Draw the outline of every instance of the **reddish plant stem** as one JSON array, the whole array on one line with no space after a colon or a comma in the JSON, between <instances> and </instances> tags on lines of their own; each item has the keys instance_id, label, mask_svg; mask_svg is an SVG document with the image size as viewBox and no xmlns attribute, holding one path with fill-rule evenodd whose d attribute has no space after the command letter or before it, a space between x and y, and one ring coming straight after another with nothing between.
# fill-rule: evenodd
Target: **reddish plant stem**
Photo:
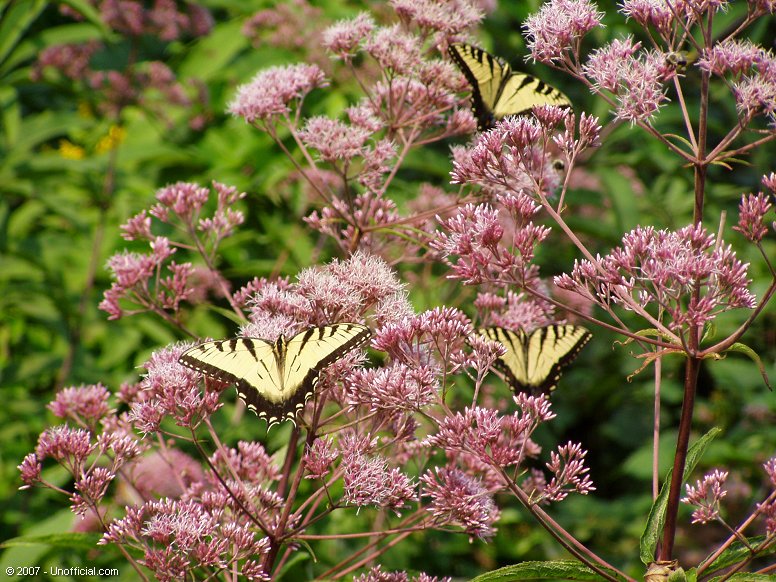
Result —
<instances>
[{"instance_id":1,"label":"reddish plant stem","mask_svg":"<svg viewBox=\"0 0 776 582\"><path fill-rule=\"evenodd\" d=\"M285 501L283 512L273 533L270 537L270 550L262 559L263 570L269 574L275 565L281 546L288 537L288 533L286 530L298 489L305 472L303 467L301 463L296 465L296 470ZM294 465L300 430L295 424L289 443L289 447L284 465L282 478L278 486L278 494L285 495L285 488ZM321 414L325 401L325 397L316 403L312 421L308 429L305 444L307 448L311 447L316 435Z\"/></svg>"},{"instance_id":2,"label":"reddish plant stem","mask_svg":"<svg viewBox=\"0 0 776 582\"><path fill-rule=\"evenodd\" d=\"M684 396L679 426L679 430L667 505L665 523L661 545L656 556L656 560L671 560L676 530L678 509L692 423L694 403L699 369L701 361L696 358L688 357L685 368Z\"/></svg>"},{"instance_id":3,"label":"reddish plant stem","mask_svg":"<svg viewBox=\"0 0 776 582\"><path fill-rule=\"evenodd\" d=\"M635 580L619 570L582 544L547 513L535 504L529 497L506 472L503 468L495 466L505 481L508 488L518 500L532 515L543 528L567 551L585 565L606 580L617 582L618 578L612 575L610 571L620 576L624 580L635 582Z\"/></svg>"},{"instance_id":4,"label":"reddish plant stem","mask_svg":"<svg viewBox=\"0 0 776 582\"><path fill-rule=\"evenodd\" d=\"M288 446L284 463L281 473L281 477L277 489L277 495L284 496L290 473L296 456L296 452L300 431L299 427L295 424L292 429L292 432L289 439Z\"/></svg>"},{"instance_id":5,"label":"reddish plant stem","mask_svg":"<svg viewBox=\"0 0 776 582\"><path fill-rule=\"evenodd\" d=\"M657 552L656 560L670 560L673 552L677 523L678 509L693 418L694 403L701 360L697 356L702 329L691 329L689 335L688 355L685 370L684 393L672 474L667 504L665 522L661 544ZM694 209L693 222L697 225L702 224L708 162L706 155L708 124L710 74L702 70L701 78L697 149L694 162L695 173L694 188ZM711 46L712 18L710 14L703 32L705 45ZM700 289L696 288L693 293L696 301L699 297Z\"/></svg>"}]
</instances>

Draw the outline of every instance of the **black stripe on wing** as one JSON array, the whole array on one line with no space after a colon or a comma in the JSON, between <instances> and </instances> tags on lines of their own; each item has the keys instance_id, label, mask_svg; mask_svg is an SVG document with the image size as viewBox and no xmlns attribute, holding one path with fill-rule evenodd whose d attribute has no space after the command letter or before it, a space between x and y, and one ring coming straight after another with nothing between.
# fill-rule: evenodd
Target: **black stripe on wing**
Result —
<instances>
[{"instance_id":1,"label":"black stripe on wing","mask_svg":"<svg viewBox=\"0 0 776 582\"><path fill-rule=\"evenodd\" d=\"M367 327L357 324L344 323L321 327L312 327L286 341L282 336L274 343L258 338L244 337L202 344L187 351L178 359L181 363L208 376L235 384L239 396L249 409L268 422L269 426L284 420L295 421L297 416L313 393L321 370L351 350L366 343L372 334ZM300 370L305 361L311 358L314 362L303 376L292 381L284 373L299 360L296 369ZM290 347L292 360L289 367L284 364ZM324 355L318 359L315 349ZM255 386L248 378L258 381ZM251 360L245 362L246 354ZM279 385L272 378L277 378Z\"/></svg>"},{"instance_id":2,"label":"black stripe on wing","mask_svg":"<svg viewBox=\"0 0 776 582\"><path fill-rule=\"evenodd\" d=\"M528 359L527 350L527 338L523 330L513 331L498 327L491 327L484 330L491 339L499 342L507 349L507 353L497 359L493 364L496 369L504 375L506 381L515 393L524 392L534 394L534 388L527 380L528 375L527 364ZM514 370L505 360L511 356L510 352L513 354L520 354L522 357L522 369L518 370ZM517 374L525 378L525 380L520 379Z\"/></svg>"},{"instance_id":3,"label":"black stripe on wing","mask_svg":"<svg viewBox=\"0 0 776 582\"><path fill-rule=\"evenodd\" d=\"M285 414L285 418L295 422L297 416L304 408L306 403L314 393L322 370L352 350L362 346L372 337L369 328L359 324L343 323L311 328L297 335L288 342L287 351L295 347L293 358L285 367L289 370L293 370L297 359L304 358L305 350L316 350L320 352L328 352L322 357L310 368L296 388L292 387L293 393L281 412ZM336 344L335 349L330 349L332 343ZM296 347L297 340L301 345ZM266 417L260 413L259 417Z\"/></svg>"},{"instance_id":4,"label":"black stripe on wing","mask_svg":"<svg viewBox=\"0 0 776 582\"><path fill-rule=\"evenodd\" d=\"M240 382L242 378L239 374L219 365L207 361L215 351L223 357L245 351L249 353L254 361L258 361L257 348L260 341L264 348L271 344L265 340L250 338L231 338L233 339L207 342L196 346L183 353L179 358L179 362L189 368L221 381L232 383Z\"/></svg>"},{"instance_id":5,"label":"black stripe on wing","mask_svg":"<svg viewBox=\"0 0 776 582\"><path fill-rule=\"evenodd\" d=\"M561 351L566 350L565 354L558 359L543 382L536 386L537 393L547 393L555 390L563 371L578 355L584 346L590 341L592 334L587 330L579 326L567 325L553 325L536 329L531 335L541 333L541 342L542 350ZM567 345L568 341L572 342L571 346Z\"/></svg>"},{"instance_id":6,"label":"black stripe on wing","mask_svg":"<svg viewBox=\"0 0 776 582\"><path fill-rule=\"evenodd\" d=\"M566 325L550 325L535 329L530 335L521 330L513 331L498 327L483 328L479 331L491 339L500 342L508 352L494 362L494 367L504 375L505 379L515 393L524 392L532 395L547 394L555 389L565 367L573 361L593 335L582 326ZM531 353L531 344L537 341L541 354L549 353L549 357L556 359L538 381L532 380L540 354ZM507 362L513 354L521 354L523 369L515 370Z\"/></svg>"},{"instance_id":7,"label":"black stripe on wing","mask_svg":"<svg viewBox=\"0 0 776 582\"><path fill-rule=\"evenodd\" d=\"M505 63L501 63L496 57L475 46L460 43L449 45L448 52L469 83L471 90L472 109L478 122L478 130L483 131L493 127L495 120L493 108L503 90L504 85L510 74L509 66ZM501 76L498 87L495 92L493 103L486 103L480 89L481 80L477 78L469 65L464 58L465 55L475 60L483 66L489 69L492 77ZM502 70L496 71L496 65Z\"/></svg>"}]
</instances>

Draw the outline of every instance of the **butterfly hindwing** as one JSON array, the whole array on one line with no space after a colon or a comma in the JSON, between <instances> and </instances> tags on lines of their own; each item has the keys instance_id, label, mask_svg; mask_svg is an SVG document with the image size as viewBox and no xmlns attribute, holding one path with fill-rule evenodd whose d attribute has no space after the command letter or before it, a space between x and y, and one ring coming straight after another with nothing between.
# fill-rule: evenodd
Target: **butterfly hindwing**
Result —
<instances>
[{"instance_id":1,"label":"butterfly hindwing","mask_svg":"<svg viewBox=\"0 0 776 582\"><path fill-rule=\"evenodd\" d=\"M535 395L549 392L554 390L563 370L577 355L592 336L589 331L580 326L567 324L563 325L550 325L538 328L528 335L522 330L514 331L499 327L488 327L477 331L492 340L502 343L507 351L493 365L504 374L505 378L515 392L527 392Z\"/></svg>"},{"instance_id":2,"label":"butterfly hindwing","mask_svg":"<svg viewBox=\"0 0 776 582\"><path fill-rule=\"evenodd\" d=\"M569 99L559 90L528 74L512 71L509 65L501 59L477 47L463 43L453 43L448 48L448 52L471 86L472 96L472 106L480 130L485 130L493 126L494 121L508 115L517 115L529 113L533 107L541 105L571 106Z\"/></svg>"},{"instance_id":3,"label":"butterfly hindwing","mask_svg":"<svg viewBox=\"0 0 776 582\"><path fill-rule=\"evenodd\" d=\"M504 83L499 99L494 103L493 114L495 118L501 118L508 115L515 115L530 112L535 106L552 105L562 107L568 107L572 104L565 95L557 89L530 75L522 73L513 73Z\"/></svg>"},{"instance_id":4,"label":"butterfly hindwing","mask_svg":"<svg viewBox=\"0 0 776 582\"><path fill-rule=\"evenodd\" d=\"M351 350L363 344L369 339L370 335L368 328L358 324L336 324L320 327L314 327L297 335L287 342L283 368L283 376L287 384L294 386L299 385L308 386L311 394L321 370L338 359ZM315 362L311 361L314 353Z\"/></svg>"},{"instance_id":5,"label":"butterfly hindwing","mask_svg":"<svg viewBox=\"0 0 776 582\"><path fill-rule=\"evenodd\" d=\"M241 337L228 340L206 342L187 351L180 358L181 363L206 375L235 384L239 395L245 402L248 408L272 424L286 419L294 421L314 391L321 370L353 349L365 343L370 337L369 329L361 324L343 323L308 329L288 340L281 336L275 343L258 338Z\"/></svg>"}]
</instances>

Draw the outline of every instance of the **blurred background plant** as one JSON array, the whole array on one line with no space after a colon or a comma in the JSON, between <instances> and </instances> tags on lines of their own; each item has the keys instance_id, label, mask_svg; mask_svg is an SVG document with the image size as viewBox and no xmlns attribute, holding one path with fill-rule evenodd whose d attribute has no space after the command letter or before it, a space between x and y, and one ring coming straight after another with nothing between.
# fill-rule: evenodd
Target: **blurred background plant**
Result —
<instances>
[{"instance_id":1,"label":"blurred background plant","mask_svg":"<svg viewBox=\"0 0 776 582\"><path fill-rule=\"evenodd\" d=\"M219 247L219 270L235 289L257 277L294 276L303 268L340 255L348 234L336 243L302 221L321 205L314 183L278 146L289 142L289 134L262 133L226 113L237 88L261 69L303 61L320 66L332 85L305 98L306 114L337 117L360 97L360 87L346 67L330 60L316 31L365 9L389 22L391 10L383 3L227 2L16 1L6 3L0 15L0 339L0 387L6 403L1 412L0 518L4 538L51 535L47 544L17 545L3 551L2 566L44 563L123 565L126 561L108 545L97 557L90 542L74 548L72 539L55 537L76 525L73 514L55 496L20 494L18 465L53 419L45 406L62 387L101 383L113 390L137 379L138 369L153 351L182 338L176 323L147 313L111 322L97 307L111 282L105 261L125 248L141 248L121 238L120 225L149 205L158 187L179 181L228 184L249 195L239 204L245 224ZM634 576L641 570L635 550L651 500L651 422L653 379L644 374L625 380L637 367L626 348L612 347L615 336L595 329L596 336L553 396L554 419L533 437L546 448L572 440L585 444L596 493L570 497L552 515L584 543ZM571 176L566 223L590 249L605 254L638 224L675 230L693 220L693 175L657 141L647 142L626 123L608 126L604 144ZM700 433L718 425L726 435L709 446L701 468L724 467L729 471L727 504L733 524L750 511L749 500L768 487L759 466L773 455L776 443L776 403L749 359L730 357L701 365L695 429ZM558 558L562 551L520 508L506 507L490 544L432 532L381 557L383 567L465 577L516 561ZM452 131L406 152L400 171L391 178L391 199L400 211L434 209L450 199L450 145L468 140ZM774 145L749 151L745 163L709 167L706 215L736 217L741 193L758 190L761 175L773 170ZM475 292L445 278L445 271L405 260L398 253L395 265L418 312L443 304L468 310ZM540 4L495 6L483 1L484 20L477 39L519 66L527 50L520 25ZM576 107L608 120L610 106L558 71L536 66L542 78L563 89ZM773 374L776 357L776 309L769 305L745 338ZM664 361L663 424L676 426L682 394L682 361ZM571 244L556 241L537 250L544 277L569 271L578 253ZM226 338L236 331L219 312L194 307L186 322L201 335ZM703 556L713 532L680 525L677 547L688 562ZM233 425L225 414L218 429L225 442L265 438L265 426L251 417ZM606 28L594 31L595 45L628 34L642 34L603 2ZM754 246L739 245L739 259L751 263L752 292L761 297L771 276ZM737 123L736 103L720 95L709 121L712 134ZM734 2L715 17L720 32L736 28L753 4ZM662 134L683 134L682 119L675 101L662 109L659 119ZM766 45L776 36L772 17L751 29L750 40ZM333 563L343 550L334 543L316 547L318 560ZM676 434L667 431L660 442L662 462L671 460ZM732 332L740 322L732 317L716 321L719 337ZM285 428L267 437L269 450L288 439ZM68 475L52 468L48 480L65 486ZM763 241L766 256L776 256L772 232ZM356 62L368 79L376 77L368 62ZM416 206L419 190L437 205ZM345 532L355 527L345 519L331 526ZM734 236L728 219L726 241ZM694 68L684 73L692 85ZM689 525L690 508L681 521Z\"/></svg>"}]
</instances>

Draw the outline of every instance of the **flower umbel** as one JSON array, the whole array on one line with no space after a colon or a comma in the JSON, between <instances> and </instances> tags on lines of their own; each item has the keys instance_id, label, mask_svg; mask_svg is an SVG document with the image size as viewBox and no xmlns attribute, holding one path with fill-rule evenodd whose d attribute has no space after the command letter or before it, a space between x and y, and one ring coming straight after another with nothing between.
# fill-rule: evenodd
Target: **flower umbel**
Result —
<instances>
[{"instance_id":1,"label":"flower umbel","mask_svg":"<svg viewBox=\"0 0 776 582\"><path fill-rule=\"evenodd\" d=\"M716 470L714 472L706 475L702 480L698 480L695 487L688 484L686 486L687 496L681 501L696 507L692 515L693 518L692 523L702 523L704 524L719 518L720 503L727 493L724 487L725 482L728 476L728 472Z\"/></svg>"},{"instance_id":2,"label":"flower umbel","mask_svg":"<svg viewBox=\"0 0 776 582\"><path fill-rule=\"evenodd\" d=\"M459 525L471 536L486 540L492 538L495 533L494 523L499 520L500 514L491 495L482 485L479 480L470 476L459 470L437 467L433 473L429 471L421 478L424 488L422 495L432 498L430 510L437 524Z\"/></svg>"},{"instance_id":3,"label":"flower umbel","mask_svg":"<svg viewBox=\"0 0 776 582\"><path fill-rule=\"evenodd\" d=\"M668 318L667 326L674 331L685 331L707 323L723 312L738 308L754 308L756 298L748 289L747 265L738 260L732 248L719 242L700 225L690 225L678 231L657 230L652 227L638 227L623 237L623 244L606 257L598 258L594 263L586 260L576 263L571 275L563 275L555 278L555 283L561 288L575 291L603 307L617 303L630 311L652 304L658 305L657 317Z\"/></svg>"},{"instance_id":4,"label":"flower umbel","mask_svg":"<svg viewBox=\"0 0 776 582\"><path fill-rule=\"evenodd\" d=\"M323 71L315 65L299 64L298 65L273 67L258 73L250 83L240 86L234 100L229 104L228 111L234 115L244 118L249 123L269 120L273 117L287 115L296 106L315 88L328 86Z\"/></svg>"}]
</instances>

